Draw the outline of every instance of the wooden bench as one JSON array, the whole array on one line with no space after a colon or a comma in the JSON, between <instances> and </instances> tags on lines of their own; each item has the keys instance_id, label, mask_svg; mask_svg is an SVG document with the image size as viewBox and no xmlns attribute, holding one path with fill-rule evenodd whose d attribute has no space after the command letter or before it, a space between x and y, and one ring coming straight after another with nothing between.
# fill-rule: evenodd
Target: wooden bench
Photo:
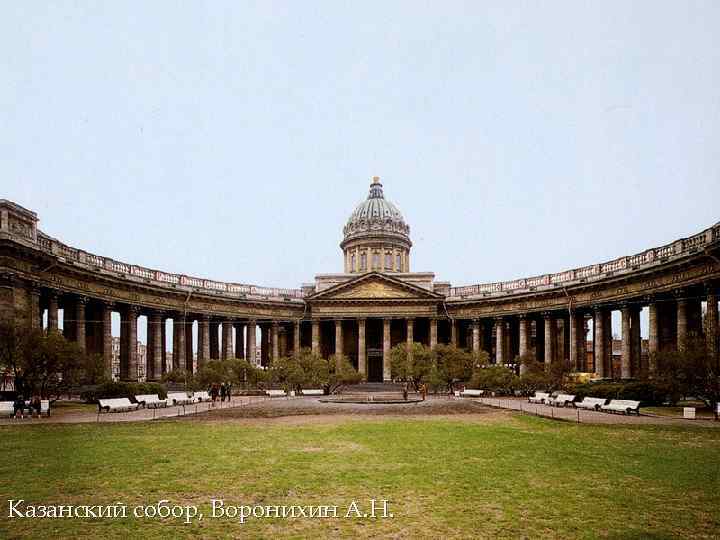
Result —
<instances>
[{"instance_id":1,"label":"wooden bench","mask_svg":"<svg viewBox=\"0 0 720 540\"><path fill-rule=\"evenodd\" d=\"M550 399L550 395L549 393L541 392L535 392L534 396L528 398L529 403L535 403L542 404L546 402L546 401Z\"/></svg>"},{"instance_id":2,"label":"wooden bench","mask_svg":"<svg viewBox=\"0 0 720 540\"><path fill-rule=\"evenodd\" d=\"M186 392L176 392L174 393L168 393L167 397L167 401L174 406L179 405L184 405L193 403L193 398L189 396Z\"/></svg>"},{"instance_id":3,"label":"wooden bench","mask_svg":"<svg viewBox=\"0 0 720 540\"><path fill-rule=\"evenodd\" d=\"M602 398L585 397L582 401L575 404L576 407L579 408L591 410L600 411L601 407L605 405L607 401L606 399Z\"/></svg>"},{"instance_id":4,"label":"wooden bench","mask_svg":"<svg viewBox=\"0 0 720 540\"><path fill-rule=\"evenodd\" d=\"M283 390L266 390L266 394L271 398L276 397L286 397L286 392Z\"/></svg>"},{"instance_id":5,"label":"wooden bench","mask_svg":"<svg viewBox=\"0 0 720 540\"><path fill-rule=\"evenodd\" d=\"M45 415L49 417L50 415L50 400L40 400L41 405L40 416ZM25 409L29 411L31 415L35 411L31 409L30 404L31 403L29 400L25 402Z\"/></svg>"},{"instance_id":6,"label":"wooden bench","mask_svg":"<svg viewBox=\"0 0 720 540\"><path fill-rule=\"evenodd\" d=\"M139 405L138 403L133 403L127 398L115 398L111 399L98 399L98 405L99 409L97 413L106 412L110 413L115 412L124 412L138 409Z\"/></svg>"},{"instance_id":7,"label":"wooden bench","mask_svg":"<svg viewBox=\"0 0 720 540\"><path fill-rule=\"evenodd\" d=\"M320 396L324 395L324 390L322 389L302 389L302 394L306 396Z\"/></svg>"},{"instance_id":8,"label":"wooden bench","mask_svg":"<svg viewBox=\"0 0 720 540\"><path fill-rule=\"evenodd\" d=\"M146 408L151 408L168 407L168 399L160 399L158 394L150 394L148 395L136 395L135 398L137 404Z\"/></svg>"},{"instance_id":9,"label":"wooden bench","mask_svg":"<svg viewBox=\"0 0 720 540\"><path fill-rule=\"evenodd\" d=\"M193 402L207 402L211 401L211 397L207 391L196 391L195 393L194 391L192 398Z\"/></svg>"},{"instance_id":10,"label":"wooden bench","mask_svg":"<svg viewBox=\"0 0 720 540\"><path fill-rule=\"evenodd\" d=\"M639 416L640 401L626 400L611 400L610 403L601 407L601 410L608 412L616 413L621 413L629 415L633 412Z\"/></svg>"},{"instance_id":11,"label":"wooden bench","mask_svg":"<svg viewBox=\"0 0 720 540\"><path fill-rule=\"evenodd\" d=\"M460 397L474 397L478 398L483 396L482 395L484 394L484 390L474 389L466 389L460 392Z\"/></svg>"},{"instance_id":12,"label":"wooden bench","mask_svg":"<svg viewBox=\"0 0 720 540\"><path fill-rule=\"evenodd\" d=\"M14 414L14 401L0 401L0 415L12 417Z\"/></svg>"},{"instance_id":13,"label":"wooden bench","mask_svg":"<svg viewBox=\"0 0 720 540\"><path fill-rule=\"evenodd\" d=\"M555 398L551 398L545 402L551 406L566 407L568 404L573 405L576 396L567 394L558 394Z\"/></svg>"}]
</instances>

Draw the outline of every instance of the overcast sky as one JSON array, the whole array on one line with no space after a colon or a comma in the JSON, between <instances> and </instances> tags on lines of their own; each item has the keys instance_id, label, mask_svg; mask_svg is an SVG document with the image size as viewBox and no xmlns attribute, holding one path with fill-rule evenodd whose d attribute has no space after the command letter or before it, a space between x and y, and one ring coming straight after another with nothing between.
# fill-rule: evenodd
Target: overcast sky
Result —
<instances>
[{"instance_id":1,"label":"overcast sky","mask_svg":"<svg viewBox=\"0 0 720 540\"><path fill-rule=\"evenodd\" d=\"M41 230L71 245L126 262L200 277L294 288L321 273L342 271L341 229L356 204L365 199L371 176L381 175L387 197L398 205L412 229L412 271L435 271L437 278L459 285L535 275L603 261L690 235L720 220L720 2L620 2L189 2L4 2L0 24L0 195L39 213Z\"/></svg>"}]
</instances>

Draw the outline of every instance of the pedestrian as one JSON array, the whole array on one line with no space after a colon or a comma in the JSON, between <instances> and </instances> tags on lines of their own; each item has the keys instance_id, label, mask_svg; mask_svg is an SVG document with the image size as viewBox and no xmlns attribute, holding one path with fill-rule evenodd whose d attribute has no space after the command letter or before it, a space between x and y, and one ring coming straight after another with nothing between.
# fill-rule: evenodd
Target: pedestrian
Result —
<instances>
[{"instance_id":1,"label":"pedestrian","mask_svg":"<svg viewBox=\"0 0 720 540\"><path fill-rule=\"evenodd\" d=\"M407 401L408 397L408 382L406 381L403 386L403 397L404 401Z\"/></svg>"},{"instance_id":2,"label":"pedestrian","mask_svg":"<svg viewBox=\"0 0 720 540\"><path fill-rule=\"evenodd\" d=\"M226 388L225 383L221 383L220 386L220 396L221 402L224 402L226 397Z\"/></svg>"},{"instance_id":3,"label":"pedestrian","mask_svg":"<svg viewBox=\"0 0 720 540\"><path fill-rule=\"evenodd\" d=\"M232 394L232 386L230 382L228 382L230 381L226 382L226 394L228 402L232 401L231 400Z\"/></svg>"},{"instance_id":4,"label":"pedestrian","mask_svg":"<svg viewBox=\"0 0 720 540\"><path fill-rule=\"evenodd\" d=\"M25 401L20 393L18 393L13 403L14 412L13 416L17 419L18 417L22 419L24 418Z\"/></svg>"},{"instance_id":5,"label":"pedestrian","mask_svg":"<svg viewBox=\"0 0 720 540\"><path fill-rule=\"evenodd\" d=\"M217 401L219 390L217 383L213 383L211 386L210 393L213 407L215 406L215 402Z\"/></svg>"},{"instance_id":6,"label":"pedestrian","mask_svg":"<svg viewBox=\"0 0 720 540\"><path fill-rule=\"evenodd\" d=\"M40 397L36 393L33 397L30 402L30 407L29 407L31 414L33 418L39 418L41 415L41 410L42 406Z\"/></svg>"},{"instance_id":7,"label":"pedestrian","mask_svg":"<svg viewBox=\"0 0 720 540\"><path fill-rule=\"evenodd\" d=\"M421 397L422 401L425 401L427 393L427 387L425 383L423 383L420 388Z\"/></svg>"}]
</instances>

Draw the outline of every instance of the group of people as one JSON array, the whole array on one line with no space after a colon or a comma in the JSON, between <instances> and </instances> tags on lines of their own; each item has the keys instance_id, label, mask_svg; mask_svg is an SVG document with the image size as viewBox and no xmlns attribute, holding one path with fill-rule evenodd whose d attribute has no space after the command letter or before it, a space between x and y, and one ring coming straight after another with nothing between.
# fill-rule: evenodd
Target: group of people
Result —
<instances>
[{"instance_id":1,"label":"group of people","mask_svg":"<svg viewBox=\"0 0 720 540\"><path fill-rule=\"evenodd\" d=\"M219 397L222 403L227 400L230 401L232 393L232 386L230 382L226 382L224 383L214 383L209 386L208 392L211 397L213 404L217 401L218 397Z\"/></svg>"},{"instance_id":2,"label":"group of people","mask_svg":"<svg viewBox=\"0 0 720 540\"><path fill-rule=\"evenodd\" d=\"M427 394L427 385L424 383L422 383L417 390L421 397L422 401L425 401ZM405 382L403 386L403 399L407 402L410 386L410 382Z\"/></svg>"},{"instance_id":3,"label":"group of people","mask_svg":"<svg viewBox=\"0 0 720 540\"><path fill-rule=\"evenodd\" d=\"M41 414L41 400L39 395L34 395L28 404L23 398L22 394L18 393L13 403L14 417L17 418L23 419L25 415L25 410L27 410L29 415L35 418L39 417Z\"/></svg>"}]
</instances>

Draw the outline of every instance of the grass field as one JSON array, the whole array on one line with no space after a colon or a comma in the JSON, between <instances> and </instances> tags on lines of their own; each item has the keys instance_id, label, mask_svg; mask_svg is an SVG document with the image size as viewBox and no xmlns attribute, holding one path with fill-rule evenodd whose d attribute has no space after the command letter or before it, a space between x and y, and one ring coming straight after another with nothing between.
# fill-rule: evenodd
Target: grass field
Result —
<instances>
[{"instance_id":1,"label":"grass field","mask_svg":"<svg viewBox=\"0 0 720 540\"><path fill-rule=\"evenodd\" d=\"M0 493L3 503L0 538L167 538L270 537L529 538L718 538L720 528L720 429L577 425L495 412L486 419L476 417L397 419L329 419L325 422L207 422L200 420L128 424L46 425L1 428ZM187 525L176 519L8 519L8 499L24 499L28 504L89 505L123 503L130 507L168 499L174 504L197 504L206 517ZM338 518L251 519L245 522L210 517L210 498L224 499L226 505L339 505ZM345 511L353 499L365 510L370 499L388 499L394 518L344 518Z\"/></svg>"}]
</instances>

